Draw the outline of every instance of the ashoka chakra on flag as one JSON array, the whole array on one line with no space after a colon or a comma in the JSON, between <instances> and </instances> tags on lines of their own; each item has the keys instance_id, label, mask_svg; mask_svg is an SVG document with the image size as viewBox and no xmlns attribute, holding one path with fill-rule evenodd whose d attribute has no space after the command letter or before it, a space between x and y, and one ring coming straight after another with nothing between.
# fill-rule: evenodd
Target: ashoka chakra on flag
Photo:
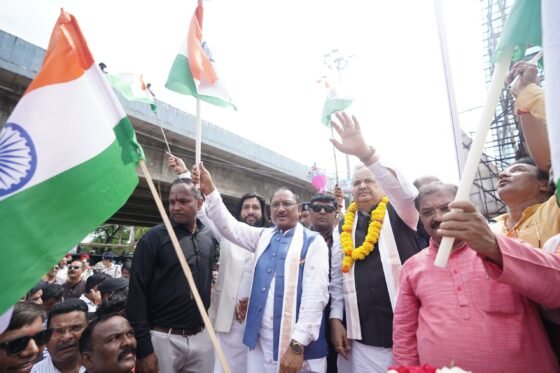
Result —
<instances>
[{"instance_id":1,"label":"ashoka chakra on flag","mask_svg":"<svg viewBox=\"0 0 560 373\"><path fill-rule=\"evenodd\" d=\"M7 123L0 132L0 197L15 192L29 182L35 171L37 162L35 147L28 133L20 126L14 123Z\"/></svg>"}]
</instances>

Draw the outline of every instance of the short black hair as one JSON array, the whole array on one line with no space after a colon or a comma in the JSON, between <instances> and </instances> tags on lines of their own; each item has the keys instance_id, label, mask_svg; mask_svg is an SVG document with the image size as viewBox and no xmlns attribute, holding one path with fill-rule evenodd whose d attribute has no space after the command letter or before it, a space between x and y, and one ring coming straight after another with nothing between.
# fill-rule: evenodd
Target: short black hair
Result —
<instances>
[{"instance_id":1,"label":"short black hair","mask_svg":"<svg viewBox=\"0 0 560 373\"><path fill-rule=\"evenodd\" d=\"M41 280L37 284L36 283L34 287L30 289L26 295L26 296L33 295L31 294L38 292L36 291L42 290L47 283L45 281Z\"/></svg>"},{"instance_id":2,"label":"short black hair","mask_svg":"<svg viewBox=\"0 0 560 373\"><path fill-rule=\"evenodd\" d=\"M121 271L125 269L129 272L131 271L131 262L129 261L125 261L122 266L121 269Z\"/></svg>"},{"instance_id":3,"label":"short black hair","mask_svg":"<svg viewBox=\"0 0 560 373\"><path fill-rule=\"evenodd\" d=\"M287 191L293 194L297 204L299 205L300 203L300 199L299 197L294 191L287 187L280 187L274 192L270 198L270 202L272 202L272 197L273 199L274 195L281 191Z\"/></svg>"},{"instance_id":4,"label":"short black hair","mask_svg":"<svg viewBox=\"0 0 560 373\"><path fill-rule=\"evenodd\" d=\"M104 273L96 273L87 278L85 288L85 293L89 293L92 289L99 285L107 279L112 277Z\"/></svg>"},{"instance_id":5,"label":"short black hair","mask_svg":"<svg viewBox=\"0 0 560 373\"><path fill-rule=\"evenodd\" d=\"M44 303L45 302L52 299L58 300L57 301L61 299L63 294L63 286L55 283L50 283L52 284L47 284L43 289L43 293L41 297Z\"/></svg>"},{"instance_id":6,"label":"short black hair","mask_svg":"<svg viewBox=\"0 0 560 373\"><path fill-rule=\"evenodd\" d=\"M309 203L311 205L316 202L331 203L332 203L336 210L337 207L338 209L338 203L335 197L329 194L322 193L318 193L312 197Z\"/></svg>"},{"instance_id":7,"label":"short black hair","mask_svg":"<svg viewBox=\"0 0 560 373\"><path fill-rule=\"evenodd\" d=\"M443 191L448 192L455 197L457 193L458 187L453 184L449 184L438 182L432 182L434 183L427 184L421 187L415 200L415 206L417 210L419 210L420 202L425 196L437 193Z\"/></svg>"},{"instance_id":8,"label":"short black hair","mask_svg":"<svg viewBox=\"0 0 560 373\"><path fill-rule=\"evenodd\" d=\"M79 299L72 298L56 304L50 309L48 313L47 328L50 328L50 324L53 317L57 315L65 314L76 311L83 312L86 319L87 319L88 307L85 302Z\"/></svg>"},{"instance_id":9,"label":"short black hair","mask_svg":"<svg viewBox=\"0 0 560 373\"><path fill-rule=\"evenodd\" d=\"M118 291L106 299L104 299L98 307L96 311L95 316L99 319L111 314L124 314L128 298L128 292L122 291Z\"/></svg>"},{"instance_id":10,"label":"short black hair","mask_svg":"<svg viewBox=\"0 0 560 373\"><path fill-rule=\"evenodd\" d=\"M170 189L174 186L180 184L185 184L191 192L195 198L199 198L200 196L200 192L196 187L191 178L176 178L171 184Z\"/></svg>"},{"instance_id":11,"label":"short black hair","mask_svg":"<svg viewBox=\"0 0 560 373\"><path fill-rule=\"evenodd\" d=\"M14 306L12 315L6 332L19 329L23 327L32 324L39 316L44 323L46 315L42 307L34 303L27 303L18 302Z\"/></svg>"},{"instance_id":12,"label":"short black hair","mask_svg":"<svg viewBox=\"0 0 560 373\"><path fill-rule=\"evenodd\" d=\"M267 227L268 217L266 210L266 203L265 198L254 192L250 192L243 195L240 199L237 208L237 212L236 216L237 220L241 220L241 215L243 204L247 199L256 198L258 201L261 207L262 216L261 221L259 227Z\"/></svg>"}]
</instances>

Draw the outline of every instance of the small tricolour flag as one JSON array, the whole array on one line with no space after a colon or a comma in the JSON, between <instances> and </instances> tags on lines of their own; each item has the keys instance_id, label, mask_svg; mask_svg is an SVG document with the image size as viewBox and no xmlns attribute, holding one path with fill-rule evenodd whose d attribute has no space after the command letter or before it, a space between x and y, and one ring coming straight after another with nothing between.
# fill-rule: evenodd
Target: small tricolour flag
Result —
<instances>
[{"instance_id":1,"label":"small tricolour flag","mask_svg":"<svg viewBox=\"0 0 560 373\"><path fill-rule=\"evenodd\" d=\"M346 109L353 103L353 99L348 96L340 94L334 86L322 78L319 82L323 82L327 90L327 94L323 108L321 119L322 123L328 126L331 120L331 116L335 113Z\"/></svg>"},{"instance_id":2,"label":"small tricolour flag","mask_svg":"<svg viewBox=\"0 0 560 373\"><path fill-rule=\"evenodd\" d=\"M85 236L113 215L127 200L137 186L136 162L143 158L143 152L136 140L133 128L116 97L93 58L74 17L63 10L53 30L41 69L20 100L0 133L0 236L2 240L0 255L0 272L3 276L0 291L0 313L4 312L34 285L56 262Z\"/></svg>"},{"instance_id":3,"label":"small tricolour flag","mask_svg":"<svg viewBox=\"0 0 560 373\"><path fill-rule=\"evenodd\" d=\"M104 76L112 87L120 93L126 100L131 101L145 103L150 105L155 112L156 106L154 96L152 95L143 79L142 75L131 73L119 73L115 74L107 73Z\"/></svg>"},{"instance_id":4,"label":"small tricolour flag","mask_svg":"<svg viewBox=\"0 0 560 373\"><path fill-rule=\"evenodd\" d=\"M172 66L165 86L169 89L181 94L190 95L217 106L236 108L233 104L230 96L223 82L218 76L214 59L207 42L203 38L202 32L203 16L203 10L202 1L199 1L198 5L192 17L188 32L188 36L182 44Z\"/></svg>"}]
</instances>

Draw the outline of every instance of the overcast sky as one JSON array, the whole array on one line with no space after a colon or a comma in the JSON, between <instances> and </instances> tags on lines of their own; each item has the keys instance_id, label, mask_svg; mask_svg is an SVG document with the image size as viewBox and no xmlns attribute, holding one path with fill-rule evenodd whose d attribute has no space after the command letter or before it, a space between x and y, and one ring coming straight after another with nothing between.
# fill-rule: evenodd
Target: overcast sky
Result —
<instances>
[{"instance_id":1,"label":"overcast sky","mask_svg":"<svg viewBox=\"0 0 560 373\"><path fill-rule=\"evenodd\" d=\"M290 0L280 1L236 0L211 0L205 2L204 35L218 64L219 74L228 88L239 111L202 105L202 115L204 119L309 166L315 163L334 173L329 130L321 124L320 117L326 91L315 80L328 73L335 83L339 78L325 67L323 56L335 47L353 56L343 74L344 88L356 99L349 111L357 116L371 145L377 147L385 160L402 169L411 180L422 175L431 174L454 183L458 178L433 0L378 1L346 0ZM151 82L159 99L194 114L194 100L163 88L172 62L186 32L196 1L67 0L55 2L50 0L0 0L0 29L45 48L61 6L76 16L96 60L107 64L111 72L130 72L143 73L145 80ZM446 31L459 113L480 106L484 96L480 2L469 0L445 0L444 5ZM477 126L478 109L460 116L461 126L470 131ZM339 156L340 173L345 175L345 164Z\"/></svg>"}]
</instances>

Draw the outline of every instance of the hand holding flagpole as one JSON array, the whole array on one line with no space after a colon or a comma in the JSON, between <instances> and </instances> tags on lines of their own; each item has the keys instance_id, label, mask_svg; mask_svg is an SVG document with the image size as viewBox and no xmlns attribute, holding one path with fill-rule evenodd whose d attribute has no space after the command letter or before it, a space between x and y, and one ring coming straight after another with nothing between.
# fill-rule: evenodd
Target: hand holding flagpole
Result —
<instances>
[{"instance_id":1,"label":"hand holding flagpole","mask_svg":"<svg viewBox=\"0 0 560 373\"><path fill-rule=\"evenodd\" d=\"M495 112L496 104L502 91L513 53L513 48L508 48L502 52L499 62L495 66L494 72L482 112L478 129L473 140L468 156L456 196L455 201L470 201L469 195L480 160L483 150L484 143L490 127ZM442 268L446 267L453 245L454 239L450 237L443 237L439 247L435 261L435 265Z\"/></svg>"}]
</instances>

